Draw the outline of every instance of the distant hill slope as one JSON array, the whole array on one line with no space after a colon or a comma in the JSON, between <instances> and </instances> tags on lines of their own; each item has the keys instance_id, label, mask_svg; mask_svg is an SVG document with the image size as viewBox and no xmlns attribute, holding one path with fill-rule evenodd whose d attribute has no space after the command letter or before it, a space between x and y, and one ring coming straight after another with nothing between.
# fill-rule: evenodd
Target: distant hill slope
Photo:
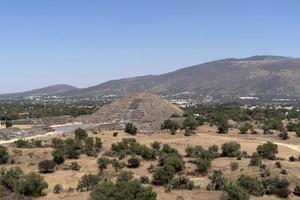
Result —
<instances>
[{"instance_id":1,"label":"distant hill slope","mask_svg":"<svg viewBox=\"0 0 300 200\"><path fill-rule=\"evenodd\" d=\"M16 93L6 94L0 95L1 96L19 97L34 96L39 96L56 95L60 95L61 93L70 92L70 91L74 92L79 89L78 88L65 84L56 84L58 85L54 85L46 87L33 90L24 92L22 93Z\"/></svg>"},{"instance_id":2,"label":"distant hill slope","mask_svg":"<svg viewBox=\"0 0 300 200\"><path fill-rule=\"evenodd\" d=\"M92 96L113 95L124 96L133 92L147 91L153 93L163 95L170 96L182 93L187 94L191 96L202 97L210 96L219 98L228 97L248 96L267 97L275 98L293 97L300 98L300 59L287 57L275 56L255 56L238 60L234 58L214 61L181 69L176 71L160 75L154 75L130 78L109 81L89 88L78 89L71 87L64 90L52 86L52 89L44 89L36 90L21 94L23 95L39 93L55 94L78 97L83 96Z\"/></svg>"},{"instance_id":3,"label":"distant hill slope","mask_svg":"<svg viewBox=\"0 0 300 200\"><path fill-rule=\"evenodd\" d=\"M170 73L154 76L147 76L110 81L93 87L82 89L65 93L66 95L85 96L100 95L107 95L111 94L120 95L125 95L132 92L147 91L158 94L167 95L172 95L187 92L193 94L199 94L203 96L209 95L212 96L247 96L252 95L257 96L300 97L300 59L276 56L255 56L243 59L230 59L220 60L184 68Z\"/></svg>"}]
</instances>

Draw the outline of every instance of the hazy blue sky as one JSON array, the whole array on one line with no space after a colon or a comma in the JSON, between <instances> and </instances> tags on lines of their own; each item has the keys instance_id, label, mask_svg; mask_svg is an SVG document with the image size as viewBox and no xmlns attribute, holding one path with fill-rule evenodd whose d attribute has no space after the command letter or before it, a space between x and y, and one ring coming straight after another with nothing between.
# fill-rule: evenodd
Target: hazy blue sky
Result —
<instances>
[{"instance_id":1,"label":"hazy blue sky","mask_svg":"<svg viewBox=\"0 0 300 200\"><path fill-rule=\"evenodd\" d=\"M66 83L81 87L91 86L108 80L139 75L164 73L183 67L216 59L231 57L244 57L261 54L270 54L300 57L300 0L148 0L38 0L0 0L0 93L13 92L36 88L58 83Z\"/></svg>"}]
</instances>

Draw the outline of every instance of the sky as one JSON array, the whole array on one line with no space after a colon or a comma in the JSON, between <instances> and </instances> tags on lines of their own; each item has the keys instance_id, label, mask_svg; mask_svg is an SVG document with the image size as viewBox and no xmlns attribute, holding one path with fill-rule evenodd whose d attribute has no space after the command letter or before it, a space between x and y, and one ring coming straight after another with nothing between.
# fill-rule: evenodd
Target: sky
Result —
<instances>
[{"instance_id":1,"label":"sky","mask_svg":"<svg viewBox=\"0 0 300 200\"><path fill-rule=\"evenodd\" d=\"M223 58L238 58L256 55L276 55L296 57L300 57L300 0L294 0L128 0L19 0L0 0L0 93L18 92L61 83L74 85L81 88L95 85L109 80L143 75L164 73L192 65Z\"/></svg>"}]
</instances>

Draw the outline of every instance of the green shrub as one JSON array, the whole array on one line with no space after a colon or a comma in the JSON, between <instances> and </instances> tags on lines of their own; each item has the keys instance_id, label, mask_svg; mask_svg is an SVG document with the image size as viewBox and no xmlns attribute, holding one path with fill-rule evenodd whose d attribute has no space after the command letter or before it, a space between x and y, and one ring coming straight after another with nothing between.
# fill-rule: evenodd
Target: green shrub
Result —
<instances>
[{"instance_id":1,"label":"green shrub","mask_svg":"<svg viewBox=\"0 0 300 200\"><path fill-rule=\"evenodd\" d=\"M197 167L197 171L202 174L206 174L208 170L211 166L211 161L210 159L198 158L195 162L195 163Z\"/></svg>"},{"instance_id":2,"label":"green shrub","mask_svg":"<svg viewBox=\"0 0 300 200\"><path fill-rule=\"evenodd\" d=\"M211 182L208 186L207 190L222 190L227 186L228 180L223 174L224 173L220 170L214 170L211 176L210 175Z\"/></svg>"},{"instance_id":3,"label":"green shrub","mask_svg":"<svg viewBox=\"0 0 300 200\"><path fill-rule=\"evenodd\" d=\"M90 199L93 200L119 200L123 199L132 200L156 200L156 193L151 190L153 189L143 187L139 182L135 181L131 181L127 182L119 182L115 184L111 182L104 182L96 186L93 190L90 195Z\"/></svg>"},{"instance_id":4,"label":"green shrub","mask_svg":"<svg viewBox=\"0 0 300 200\"><path fill-rule=\"evenodd\" d=\"M39 161L38 168L40 173L53 173L56 169L56 167L57 163L51 160L45 160L40 162Z\"/></svg>"},{"instance_id":5,"label":"green shrub","mask_svg":"<svg viewBox=\"0 0 300 200\"><path fill-rule=\"evenodd\" d=\"M224 200L249 200L249 196L245 190L241 187L237 185L233 184L229 184L225 189L225 192L222 193L221 199Z\"/></svg>"},{"instance_id":6,"label":"green shrub","mask_svg":"<svg viewBox=\"0 0 300 200\"><path fill-rule=\"evenodd\" d=\"M53 160L54 161L58 164L60 164L64 163L65 159L64 158L64 153L63 151L59 149L56 149L52 152Z\"/></svg>"},{"instance_id":7,"label":"green shrub","mask_svg":"<svg viewBox=\"0 0 300 200\"><path fill-rule=\"evenodd\" d=\"M199 125L198 121L193 117L188 117L183 121L182 126L182 128L185 129L196 130Z\"/></svg>"},{"instance_id":8,"label":"green shrub","mask_svg":"<svg viewBox=\"0 0 300 200\"><path fill-rule=\"evenodd\" d=\"M263 158L271 159L272 160L276 159L276 156L275 156L278 152L278 147L277 145L272 143L273 142L268 142L266 143L262 144L264 145L259 145L257 148L257 153Z\"/></svg>"},{"instance_id":9,"label":"green shrub","mask_svg":"<svg viewBox=\"0 0 300 200\"><path fill-rule=\"evenodd\" d=\"M62 139L58 138L53 138L52 141L52 145L54 149L58 149L63 150L64 148L64 141Z\"/></svg>"},{"instance_id":10,"label":"green shrub","mask_svg":"<svg viewBox=\"0 0 300 200\"><path fill-rule=\"evenodd\" d=\"M81 168L81 166L77 163L79 162L72 162L71 164L71 168L70 166L71 170L75 171L79 171Z\"/></svg>"},{"instance_id":11,"label":"green shrub","mask_svg":"<svg viewBox=\"0 0 300 200\"><path fill-rule=\"evenodd\" d=\"M6 147L5 147L1 145L0 146L0 164L4 164L8 163L9 159L9 154Z\"/></svg>"},{"instance_id":12,"label":"green shrub","mask_svg":"<svg viewBox=\"0 0 300 200\"><path fill-rule=\"evenodd\" d=\"M59 184L56 184L53 189L53 193L58 194L62 192L63 190L63 186Z\"/></svg>"},{"instance_id":13,"label":"green shrub","mask_svg":"<svg viewBox=\"0 0 300 200\"><path fill-rule=\"evenodd\" d=\"M297 185L294 189L294 195L299 196L300 196L300 185Z\"/></svg>"},{"instance_id":14,"label":"green shrub","mask_svg":"<svg viewBox=\"0 0 300 200\"><path fill-rule=\"evenodd\" d=\"M117 179L117 183L124 182L128 182L132 180L133 178L133 172L129 171L122 171L118 174Z\"/></svg>"},{"instance_id":15,"label":"green shrub","mask_svg":"<svg viewBox=\"0 0 300 200\"><path fill-rule=\"evenodd\" d=\"M43 177L38 174L34 172L30 172L30 173L23 176L21 178L18 182L18 193L25 195L25 196L38 197L43 195L43 190L47 188L48 188L48 184L45 182Z\"/></svg>"},{"instance_id":16,"label":"green shrub","mask_svg":"<svg viewBox=\"0 0 300 200\"><path fill-rule=\"evenodd\" d=\"M145 176L141 176L139 180L141 184L149 184L150 182L150 181L149 177Z\"/></svg>"},{"instance_id":17,"label":"green shrub","mask_svg":"<svg viewBox=\"0 0 300 200\"><path fill-rule=\"evenodd\" d=\"M222 156L227 157L236 157L238 154L241 148L240 144L236 142L231 141L231 142L224 143L222 146Z\"/></svg>"},{"instance_id":18,"label":"green shrub","mask_svg":"<svg viewBox=\"0 0 300 200\"><path fill-rule=\"evenodd\" d=\"M175 174L176 171L175 171L174 167L169 165L165 165L165 166L159 168L155 170L154 174L153 175L153 184L156 185L163 185L167 184L174 178Z\"/></svg>"},{"instance_id":19,"label":"green shrub","mask_svg":"<svg viewBox=\"0 0 300 200\"><path fill-rule=\"evenodd\" d=\"M252 195L257 196L259 197L264 195L264 187L262 183L255 178L249 176L243 175L241 175L238 180L237 183L237 184L245 189L248 193Z\"/></svg>"},{"instance_id":20,"label":"green shrub","mask_svg":"<svg viewBox=\"0 0 300 200\"><path fill-rule=\"evenodd\" d=\"M137 133L137 127L131 123L127 123L125 127L125 130L123 130L127 133L131 134L132 135L136 135Z\"/></svg>"},{"instance_id":21,"label":"green shrub","mask_svg":"<svg viewBox=\"0 0 300 200\"><path fill-rule=\"evenodd\" d=\"M151 145L152 148L157 151L160 151L161 147L161 143L157 141L154 141Z\"/></svg>"},{"instance_id":22,"label":"green shrub","mask_svg":"<svg viewBox=\"0 0 300 200\"><path fill-rule=\"evenodd\" d=\"M89 191L93 189L101 180L101 178L99 176L91 174L87 174L89 175L85 175L79 180L78 185L78 189L83 192L84 191Z\"/></svg>"},{"instance_id":23,"label":"green shrub","mask_svg":"<svg viewBox=\"0 0 300 200\"><path fill-rule=\"evenodd\" d=\"M107 165L111 162L110 161L108 158L104 157L100 157L97 161L98 167L101 173L103 173L104 169L107 169Z\"/></svg>"},{"instance_id":24,"label":"green shrub","mask_svg":"<svg viewBox=\"0 0 300 200\"><path fill-rule=\"evenodd\" d=\"M218 133L220 134L224 134L228 133L229 127L228 121L224 119L225 120L221 120L218 124Z\"/></svg>"},{"instance_id":25,"label":"green shrub","mask_svg":"<svg viewBox=\"0 0 300 200\"><path fill-rule=\"evenodd\" d=\"M239 130L240 130L240 134L247 134L248 131L253 129L252 125L250 123L246 123L242 125Z\"/></svg>"},{"instance_id":26,"label":"green shrub","mask_svg":"<svg viewBox=\"0 0 300 200\"><path fill-rule=\"evenodd\" d=\"M176 172L183 170L183 169L185 165L185 164L181 157L180 157L176 155L172 155L170 156L165 159L165 164L163 165L168 165L173 167L174 168Z\"/></svg>"},{"instance_id":27,"label":"green shrub","mask_svg":"<svg viewBox=\"0 0 300 200\"><path fill-rule=\"evenodd\" d=\"M275 164L275 167L281 169L282 167L282 166L281 162L277 161Z\"/></svg>"},{"instance_id":28,"label":"green shrub","mask_svg":"<svg viewBox=\"0 0 300 200\"><path fill-rule=\"evenodd\" d=\"M194 188L194 182L192 181L188 178L184 176L180 176L180 177L175 178L168 184L172 185L172 188L175 189L180 189L193 190Z\"/></svg>"},{"instance_id":29,"label":"green shrub","mask_svg":"<svg viewBox=\"0 0 300 200\"><path fill-rule=\"evenodd\" d=\"M289 182L285 179L274 178L270 178L268 179L264 179L262 182L263 185L265 189L265 193L268 195L275 195L281 198L286 198L289 196L290 192L288 186L289 188Z\"/></svg>"},{"instance_id":30,"label":"green shrub","mask_svg":"<svg viewBox=\"0 0 300 200\"><path fill-rule=\"evenodd\" d=\"M280 133L279 132L278 137L283 140L287 140L289 138L288 134L289 133L285 131Z\"/></svg>"},{"instance_id":31,"label":"green shrub","mask_svg":"<svg viewBox=\"0 0 300 200\"><path fill-rule=\"evenodd\" d=\"M83 140L87 138L88 136L87 132L85 132L87 131L81 128L79 128L75 130L75 139L78 140Z\"/></svg>"},{"instance_id":32,"label":"green shrub","mask_svg":"<svg viewBox=\"0 0 300 200\"><path fill-rule=\"evenodd\" d=\"M20 179L24 174L20 167L12 167L14 168L6 169L4 168L0 170L0 185L4 186L7 189L14 192L16 191L17 187L16 187L18 182Z\"/></svg>"},{"instance_id":33,"label":"green shrub","mask_svg":"<svg viewBox=\"0 0 300 200\"><path fill-rule=\"evenodd\" d=\"M230 163L231 171L235 171L239 168L239 164L236 162L232 162Z\"/></svg>"},{"instance_id":34,"label":"green shrub","mask_svg":"<svg viewBox=\"0 0 300 200\"><path fill-rule=\"evenodd\" d=\"M117 171L124 168L126 165L124 162L121 162L116 159L113 159L112 162L112 167Z\"/></svg>"},{"instance_id":35,"label":"green shrub","mask_svg":"<svg viewBox=\"0 0 300 200\"><path fill-rule=\"evenodd\" d=\"M127 167L130 168L138 168L140 165L141 159L135 156L132 156L132 157L128 159L128 162Z\"/></svg>"},{"instance_id":36,"label":"green shrub","mask_svg":"<svg viewBox=\"0 0 300 200\"><path fill-rule=\"evenodd\" d=\"M254 152L252 155L249 166L260 166L262 164L262 160L259 154Z\"/></svg>"},{"instance_id":37,"label":"green shrub","mask_svg":"<svg viewBox=\"0 0 300 200\"><path fill-rule=\"evenodd\" d=\"M162 125L161 123L161 128L162 130L169 129L167 130L172 130L172 129L176 131L176 129L177 131L180 127L177 122L176 122L172 120L168 119L167 121L166 119L163 123Z\"/></svg>"}]
</instances>

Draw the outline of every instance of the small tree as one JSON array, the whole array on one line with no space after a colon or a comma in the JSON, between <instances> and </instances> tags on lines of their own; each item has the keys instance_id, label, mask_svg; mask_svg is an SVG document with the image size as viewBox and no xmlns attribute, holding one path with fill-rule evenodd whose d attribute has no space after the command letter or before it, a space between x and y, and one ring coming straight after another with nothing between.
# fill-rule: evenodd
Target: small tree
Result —
<instances>
[{"instance_id":1,"label":"small tree","mask_svg":"<svg viewBox=\"0 0 300 200\"><path fill-rule=\"evenodd\" d=\"M131 123L127 123L125 127L125 132L131 134L132 135L136 135L137 133L137 127L133 124Z\"/></svg>"},{"instance_id":2,"label":"small tree","mask_svg":"<svg viewBox=\"0 0 300 200\"><path fill-rule=\"evenodd\" d=\"M79 162L72 162L71 165L71 170L75 171L79 171L81 168L81 166L77 163Z\"/></svg>"},{"instance_id":3,"label":"small tree","mask_svg":"<svg viewBox=\"0 0 300 200\"><path fill-rule=\"evenodd\" d=\"M241 147L239 143L231 141L231 142L224 143L222 146L222 156L227 157L235 157L237 156L239 152Z\"/></svg>"},{"instance_id":4,"label":"small tree","mask_svg":"<svg viewBox=\"0 0 300 200\"><path fill-rule=\"evenodd\" d=\"M254 152L252 155L252 158L251 158L249 166L260 166L262 164L262 160L259 154Z\"/></svg>"},{"instance_id":5,"label":"small tree","mask_svg":"<svg viewBox=\"0 0 300 200\"><path fill-rule=\"evenodd\" d=\"M0 164L6 164L8 162L9 158L9 154L6 147L5 147L1 145L0 146Z\"/></svg>"},{"instance_id":6,"label":"small tree","mask_svg":"<svg viewBox=\"0 0 300 200\"><path fill-rule=\"evenodd\" d=\"M85 132L87 131L81 128L79 128L75 130L75 139L79 140L83 140L87 138L88 136L87 132Z\"/></svg>"},{"instance_id":7,"label":"small tree","mask_svg":"<svg viewBox=\"0 0 300 200\"><path fill-rule=\"evenodd\" d=\"M13 125L12 121L8 120L5 122L5 127L8 128L14 127L13 126Z\"/></svg>"},{"instance_id":8,"label":"small tree","mask_svg":"<svg viewBox=\"0 0 300 200\"><path fill-rule=\"evenodd\" d=\"M104 157L100 157L97 161L99 170L100 170L100 173L103 173L104 169L107 169L107 165L109 164L110 160L108 158Z\"/></svg>"},{"instance_id":9,"label":"small tree","mask_svg":"<svg viewBox=\"0 0 300 200\"><path fill-rule=\"evenodd\" d=\"M151 145L152 148L157 151L160 151L161 145L161 143L157 141L154 141Z\"/></svg>"},{"instance_id":10,"label":"small tree","mask_svg":"<svg viewBox=\"0 0 300 200\"><path fill-rule=\"evenodd\" d=\"M220 170L214 170L211 176L210 175L211 182L212 183L208 185L208 189L211 190L223 190L227 185L228 179L224 176L222 171Z\"/></svg>"},{"instance_id":11,"label":"small tree","mask_svg":"<svg viewBox=\"0 0 300 200\"><path fill-rule=\"evenodd\" d=\"M300 196L300 185L297 185L294 190L294 195L299 196Z\"/></svg>"},{"instance_id":12,"label":"small tree","mask_svg":"<svg viewBox=\"0 0 300 200\"><path fill-rule=\"evenodd\" d=\"M56 162L55 162L51 160L45 160L40 162L39 161L38 168L40 173L53 173L56 169Z\"/></svg>"},{"instance_id":13,"label":"small tree","mask_svg":"<svg viewBox=\"0 0 300 200\"><path fill-rule=\"evenodd\" d=\"M78 189L83 192L84 191L89 191L93 189L101 180L101 178L99 176L91 174L87 174L89 175L85 175L79 180L78 185Z\"/></svg>"},{"instance_id":14,"label":"small tree","mask_svg":"<svg viewBox=\"0 0 300 200\"><path fill-rule=\"evenodd\" d=\"M224 119L222 119L218 124L218 133L220 134L224 134L228 133L229 125L228 120Z\"/></svg>"},{"instance_id":15,"label":"small tree","mask_svg":"<svg viewBox=\"0 0 300 200\"><path fill-rule=\"evenodd\" d=\"M249 200L249 196L245 190L241 187L237 185L233 184L229 184L225 189L225 192L222 193L221 199L224 200Z\"/></svg>"},{"instance_id":16,"label":"small tree","mask_svg":"<svg viewBox=\"0 0 300 200\"><path fill-rule=\"evenodd\" d=\"M59 184L56 184L53 189L53 193L58 194L62 192L63 190L63 186Z\"/></svg>"},{"instance_id":17,"label":"small tree","mask_svg":"<svg viewBox=\"0 0 300 200\"><path fill-rule=\"evenodd\" d=\"M141 162L140 158L139 158L135 156L131 156L133 157L129 158L127 167L130 168L138 168L140 166L140 162Z\"/></svg>"},{"instance_id":18,"label":"small tree","mask_svg":"<svg viewBox=\"0 0 300 200\"><path fill-rule=\"evenodd\" d=\"M43 177L38 174L34 172L30 172L32 173L27 174L22 177L18 183L18 192L26 196L38 197L43 195L43 190L47 188L48 188L48 186L47 182L45 182Z\"/></svg>"},{"instance_id":19,"label":"small tree","mask_svg":"<svg viewBox=\"0 0 300 200\"><path fill-rule=\"evenodd\" d=\"M237 182L238 185L242 187L250 194L255 196L260 197L264 195L264 187L262 183L255 178L248 176L243 175L241 176L240 176Z\"/></svg>"},{"instance_id":20,"label":"small tree","mask_svg":"<svg viewBox=\"0 0 300 200\"><path fill-rule=\"evenodd\" d=\"M272 143L273 142L268 142L262 145L259 145L257 148L257 153L263 158L265 158L273 160L277 157L275 156L278 152L278 147L277 145Z\"/></svg>"},{"instance_id":21,"label":"small tree","mask_svg":"<svg viewBox=\"0 0 300 200\"><path fill-rule=\"evenodd\" d=\"M173 167L169 165L165 165L165 166L159 168L155 170L155 171L153 175L153 184L156 185L163 185L167 184L173 179L175 175L175 171L174 167Z\"/></svg>"},{"instance_id":22,"label":"small tree","mask_svg":"<svg viewBox=\"0 0 300 200\"><path fill-rule=\"evenodd\" d=\"M208 170L211 166L211 160L209 159L198 158L196 161L197 170L199 173L206 174Z\"/></svg>"},{"instance_id":23,"label":"small tree","mask_svg":"<svg viewBox=\"0 0 300 200\"><path fill-rule=\"evenodd\" d=\"M130 171L122 171L118 174L117 179L117 183L121 183L128 182L133 179L133 173Z\"/></svg>"},{"instance_id":24,"label":"small tree","mask_svg":"<svg viewBox=\"0 0 300 200\"><path fill-rule=\"evenodd\" d=\"M56 149L52 152L53 160L54 161L58 164L60 164L64 163L64 153L63 151L59 149Z\"/></svg>"},{"instance_id":25,"label":"small tree","mask_svg":"<svg viewBox=\"0 0 300 200\"><path fill-rule=\"evenodd\" d=\"M288 134L289 133L285 131L280 133L279 132L278 137L283 140L287 140L289 138Z\"/></svg>"},{"instance_id":26,"label":"small tree","mask_svg":"<svg viewBox=\"0 0 300 200\"><path fill-rule=\"evenodd\" d=\"M236 162L232 162L230 163L231 171L235 171L239 168L239 164Z\"/></svg>"}]
</instances>

